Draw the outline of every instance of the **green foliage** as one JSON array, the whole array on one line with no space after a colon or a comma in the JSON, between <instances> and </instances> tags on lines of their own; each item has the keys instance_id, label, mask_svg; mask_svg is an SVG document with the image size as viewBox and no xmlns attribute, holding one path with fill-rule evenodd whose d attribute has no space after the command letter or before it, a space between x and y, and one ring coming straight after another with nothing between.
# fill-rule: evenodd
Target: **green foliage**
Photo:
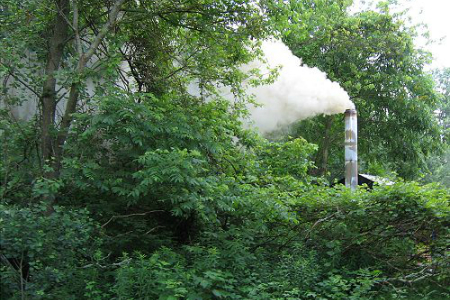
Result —
<instances>
[{"instance_id":1,"label":"green foliage","mask_svg":"<svg viewBox=\"0 0 450 300\"><path fill-rule=\"evenodd\" d=\"M251 277L243 282L237 279L244 279L237 273L246 273L243 265L239 266L236 264L225 267L224 255L216 248L205 249L201 247L188 247L188 259L184 256L174 253L168 249L163 249L159 252L155 253L149 258L141 257L136 259L133 263L118 270L116 289L119 299L212 299L216 298L231 299L242 299L242 290L257 289ZM245 261L245 257L235 257L241 261ZM191 260L191 265L187 262Z\"/></svg>"},{"instance_id":2,"label":"green foliage","mask_svg":"<svg viewBox=\"0 0 450 300\"><path fill-rule=\"evenodd\" d=\"M440 99L437 111L436 110L439 123L442 129L441 139L445 145L444 151L438 155L434 155L427 160L429 173L425 175L424 180L426 182L441 182L445 187L450 187L450 145L449 141L450 127L450 69L446 68L441 70L437 70L432 73L435 80L439 94Z\"/></svg>"},{"instance_id":3,"label":"green foliage","mask_svg":"<svg viewBox=\"0 0 450 300\"><path fill-rule=\"evenodd\" d=\"M92 220L85 211L80 210L76 211L60 207L55 207L55 211L50 216L46 211L46 204L38 204L26 209L11 205L0 205L0 226L1 232L0 236L1 262L1 293L2 299L76 299L74 292L78 293L77 289L84 289L85 280L95 278L95 272L91 272L90 268L82 269L94 259L95 252L99 244L96 239L95 226Z\"/></svg>"},{"instance_id":4,"label":"green foliage","mask_svg":"<svg viewBox=\"0 0 450 300\"><path fill-rule=\"evenodd\" d=\"M355 195L346 190L315 189L298 198L292 207L297 211L299 223L290 224L270 224L266 231L257 233L258 239L243 239L242 227L238 233L232 228L213 235L214 239L200 239L202 245L211 246L186 246L176 254L171 249L163 249L155 253L151 257L125 258L128 263L119 269L116 291L124 299L176 299L180 298L205 299L223 298L231 299L392 299L404 297L402 286L417 285L425 296L427 286L436 279L444 287L448 282L448 255L446 248L448 243L449 193L431 186L423 187L413 184L400 183L390 187L379 187L373 192L361 190ZM437 288L433 292L443 295L444 290ZM246 231L250 230L252 223L246 223Z\"/></svg>"},{"instance_id":5,"label":"green foliage","mask_svg":"<svg viewBox=\"0 0 450 300\"><path fill-rule=\"evenodd\" d=\"M299 180L305 180L308 169L313 167L313 164L309 158L310 154L316 149L315 145L309 144L302 137L285 142L271 142L265 141L257 149L257 156L260 163L261 171L269 172L270 175L274 177L281 177L290 175Z\"/></svg>"},{"instance_id":6,"label":"green foliage","mask_svg":"<svg viewBox=\"0 0 450 300\"><path fill-rule=\"evenodd\" d=\"M387 169L395 172L403 178L418 179L426 169L426 158L433 153L438 153L442 145L439 126L434 114L439 99L430 76L424 72L424 66L428 61L428 54L415 47L413 42L416 35L415 30L406 26L401 14L391 13L387 7L378 11L366 11L352 15L346 12L346 1L294 1L290 8L300 16L299 20L311 16L312 20L306 23L294 22L290 25L290 32L286 35L285 40L294 53L298 56L309 66L315 66L325 72L331 80L336 81L348 92L358 111L359 150L362 169L371 164L382 164ZM320 149L316 161L317 166L322 167L324 175L328 169L332 172L332 178L341 177L342 173L340 166L342 143L340 138L336 139L343 127L342 120L335 117L319 117L312 121L301 122L293 131L311 141L317 142L318 133L325 138L318 141Z\"/></svg>"},{"instance_id":7,"label":"green foliage","mask_svg":"<svg viewBox=\"0 0 450 300\"><path fill-rule=\"evenodd\" d=\"M245 171L244 154L238 149L247 138L248 133L241 129L237 116L227 112L229 102L217 101L202 104L198 99L177 96L157 98L151 95L139 95L137 100L134 95L121 94L116 97L101 98L98 112L91 116L79 115L66 147L67 155L64 161L64 170L62 177L69 197L59 200L85 207L97 212L105 222L110 218L123 215L144 213L143 218L125 218L120 222L111 222L107 227L132 228L136 230L125 239L125 243L136 236L136 243L152 241L142 240L141 235L153 228L172 231L181 239L187 239L196 222L211 222L216 225L218 216L234 210L236 200L232 193L238 179ZM146 212L153 212L148 217L144 216ZM234 141L235 137L241 137L241 141ZM89 143L90 147L86 150L85 143ZM159 222L167 223L162 226Z\"/></svg>"},{"instance_id":8,"label":"green foliage","mask_svg":"<svg viewBox=\"0 0 450 300\"><path fill-rule=\"evenodd\" d=\"M439 92L440 100L438 107L438 119L440 124L443 128L444 132L443 137L448 143L448 138L450 127L450 68L442 68L444 69L434 71L433 76L436 83L438 92Z\"/></svg>"},{"instance_id":9,"label":"green foliage","mask_svg":"<svg viewBox=\"0 0 450 300\"><path fill-rule=\"evenodd\" d=\"M425 287L432 285L435 294L443 293L438 286L448 284L448 246L449 198L448 191L432 186L403 183L353 193L343 188L328 188L311 185L307 171L312 165L308 159L315 148L302 139L271 143L256 137L240 127L240 122L227 103L220 101L203 103L194 98L118 93L96 99L97 112L77 115L66 146L62 172L59 181L37 178L30 189L35 200L53 194L64 207L48 215L46 206L31 208L7 205L3 211L2 224L2 253L8 258L26 257L28 263L36 245L36 267L30 271L30 280L17 286L17 271L3 263L5 292L8 297L26 295L50 299L61 297L79 299L216 299L372 299L389 299L388 295L403 296L391 287L409 293L408 285L416 286L424 294L429 293ZM71 207L88 208L102 229L95 227L85 212L74 212ZM13 191L21 190L21 185L12 185L14 189L6 189L4 202L16 202ZM91 242L97 239L102 240L103 247ZM14 157L13 146L8 155ZM20 290L20 286L26 286L26 292Z\"/></svg>"},{"instance_id":10,"label":"green foliage","mask_svg":"<svg viewBox=\"0 0 450 300\"><path fill-rule=\"evenodd\" d=\"M1 111L0 128L1 153L0 154L0 171L2 175L2 179L0 187L0 199L5 202L6 196L15 203L27 203L31 194L31 183L33 179L36 168L32 161L35 156L33 149L29 144L33 144L33 140L35 136L32 128L33 124L30 123L29 126L24 126L18 127L12 122L8 121L6 112ZM21 134L15 134L18 130L22 130ZM17 153L23 153L20 155Z\"/></svg>"},{"instance_id":11,"label":"green foliage","mask_svg":"<svg viewBox=\"0 0 450 300\"><path fill-rule=\"evenodd\" d=\"M303 209L305 214L309 214L311 210L316 211L321 221L320 226L316 226L317 236L311 236L310 243L320 246L323 253L333 258L333 264L329 266L342 267L339 260L344 260L346 267L351 265L355 268L377 267L383 269L386 275L397 274L399 269L406 268L413 272L430 263L430 254L436 265L446 255L445 244L448 238L449 198L448 191L437 189L432 186L421 187L416 184L407 184L399 183L392 186L378 187L369 192L361 190L357 197L344 193L340 196L341 190L325 191L325 199L315 198Z\"/></svg>"},{"instance_id":12,"label":"green foliage","mask_svg":"<svg viewBox=\"0 0 450 300\"><path fill-rule=\"evenodd\" d=\"M341 164L335 150L324 151L324 144L339 145L338 139L325 139L339 134L342 121L335 117L320 117L302 124L304 138L285 138L271 143L241 125L247 112L241 100L246 98L243 85L249 78L238 66L261 54L253 38L263 38L275 30L286 35L291 46L308 64L320 66L349 90L362 113L363 156L371 169L381 173L392 167L414 175L423 157L436 146L428 145L424 133L436 134L430 113L436 97L421 69L424 57L413 49L411 32L385 11L348 16L345 11L351 1L262 1L257 4L251 1L126 1L117 23L108 28L94 63L81 72L74 72L79 58L74 23L67 27L67 42L61 45L62 62L52 74L41 72L47 62L55 21L62 14L76 24L76 4L80 39L88 45L107 20L108 7L101 1L58 1L6 1L0 5L1 22L0 73L4 80L0 125L1 155L0 207L1 297L8 299L274 299L285 300L304 299L411 299L413 294L427 300L446 295L444 287L449 285L449 191L437 186L400 183L352 192L342 187L320 187L321 178L310 177L311 169L327 170L325 160L312 160L313 154L328 156L331 165ZM32 93L38 100L50 96L43 91L45 82L52 81L62 89L50 91L54 100L53 123L45 133L42 121L46 105L38 101L38 113L29 119L17 118L9 106L27 102ZM56 108L67 100L69 89L80 94L66 131L62 131ZM51 156L42 156L41 137L46 133L56 142L64 134L60 147L51 143ZM215 96L218 85L228 85L238 101L232 103ZM201 96L195 97L186 92L189 83L199 83ZM327 132L318 147L306 142L322 131ZM400 132L397 139L384 139L393 125ZM118 67L125 62L130 70L126 77ZM384 154L368 152L369 142ZM67 3L66 11L58 11L55 5ZM87 87L87 81L95 82L93 89Z\"/></svg>"}]
</instances>

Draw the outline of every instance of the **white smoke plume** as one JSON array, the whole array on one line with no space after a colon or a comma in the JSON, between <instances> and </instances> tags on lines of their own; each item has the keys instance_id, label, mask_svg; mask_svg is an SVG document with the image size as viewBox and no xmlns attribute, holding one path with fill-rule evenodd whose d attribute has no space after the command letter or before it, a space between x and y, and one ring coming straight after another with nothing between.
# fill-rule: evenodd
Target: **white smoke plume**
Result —
<instances>
[{"instance_id":1,"label":"white smoke plume","mask_svg":"<svg viewBox=\"0 0 450 300\"><path fill-rule=\"evenodd\" d=\"M266 133L301 120L321 114L329 115L333 114L342 113L347 109L353 109L354 105L350 100L348 95L338 84L327 79L326 74L316 68L311 68L303 64L299 58L293 55L289 48L280 41L264 41L262 47L266 60L271 68L281 66L278 77L272 84L249 88L247 92L254 95L257 102L263 106L257 107L253 106L249 107L254 125L258 128L261 133ZM260 68L267 69L259 62Z\"/></svg>"}]
</instances>

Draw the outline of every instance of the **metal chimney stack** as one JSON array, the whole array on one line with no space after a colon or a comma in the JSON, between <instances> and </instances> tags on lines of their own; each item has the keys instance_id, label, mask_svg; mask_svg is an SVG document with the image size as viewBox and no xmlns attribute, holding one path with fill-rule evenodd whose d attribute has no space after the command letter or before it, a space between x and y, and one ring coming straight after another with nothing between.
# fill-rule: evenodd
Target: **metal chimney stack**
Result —
<instances>
[{"instance_id":1,"label":"metal chimney stack","mask_svg":"<svg viewBox=\"0 0 450 300\"><path fill-rule=\"evenodd\" d=\"M357 144L357 113L355 109L349 109L345 111L345 185L353 190L355 190L358 184L358 167Z\"/></svg>"}]
</instances>

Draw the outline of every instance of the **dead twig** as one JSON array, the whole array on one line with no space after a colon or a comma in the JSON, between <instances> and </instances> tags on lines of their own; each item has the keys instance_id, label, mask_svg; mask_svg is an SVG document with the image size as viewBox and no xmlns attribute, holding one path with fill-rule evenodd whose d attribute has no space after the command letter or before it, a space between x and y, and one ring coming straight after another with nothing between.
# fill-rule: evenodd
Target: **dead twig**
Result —
<instances>
[{"instance_id":1,"label":"dead twig","mask_svg":"<svg viewBox=\"0 0 450 300\"><path fill-rule=\"evenodd\" d=\"M338 211L324 218L320 219L315 222L311 228L307 233L304 239L306 241L308 240L311 233L315 227L319 225L319 224L324 222L334 217L339 211Z\"/></svg>"},{"instance_id":2,"label":"dead twig","mask_svg":"<svg viewBox=\"0 0 450 300\"><path fill-rule=\"evenodd\" d=\"M126 218L136 216L144 216L151 213L162 212L164 212L164 210L151 210L153 211L149 211L141 213L137 213L125 215L119 215L111 217L108 221L101 226L102 228L106 227L109 223L116 219L122 218Z\"/></svg>"}]
</instances>

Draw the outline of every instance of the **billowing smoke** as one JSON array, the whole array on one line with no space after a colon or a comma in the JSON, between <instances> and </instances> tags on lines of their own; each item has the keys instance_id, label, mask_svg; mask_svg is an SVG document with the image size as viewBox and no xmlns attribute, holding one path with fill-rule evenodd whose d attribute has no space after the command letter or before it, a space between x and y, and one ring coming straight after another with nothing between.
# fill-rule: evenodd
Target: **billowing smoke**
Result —
<instances>
[{"instance_id":1,"label":"billowing smoke","mask_svg":"<svg viewBox=\"0 0 450 300\"><path fill-rule=\"evenodd\" d=\"M301 60L292 54L288 47L280 41L267 41L263 43L262 48L268 63L271 68L281 66L278 77L272 84L249 88L248 92L255 95L256 102L262 105L258 107L253 106L249 107L254 124L258 128L261 133L266 133L300 120L322 114L328 115L342 113L347 109L354 108L354 104L350 100L348 95L338 84L327 79L326 74L315 68L311 68L302 64ZM260 68L267 69L260 62Z\"/></svg>"}]
</instances>

